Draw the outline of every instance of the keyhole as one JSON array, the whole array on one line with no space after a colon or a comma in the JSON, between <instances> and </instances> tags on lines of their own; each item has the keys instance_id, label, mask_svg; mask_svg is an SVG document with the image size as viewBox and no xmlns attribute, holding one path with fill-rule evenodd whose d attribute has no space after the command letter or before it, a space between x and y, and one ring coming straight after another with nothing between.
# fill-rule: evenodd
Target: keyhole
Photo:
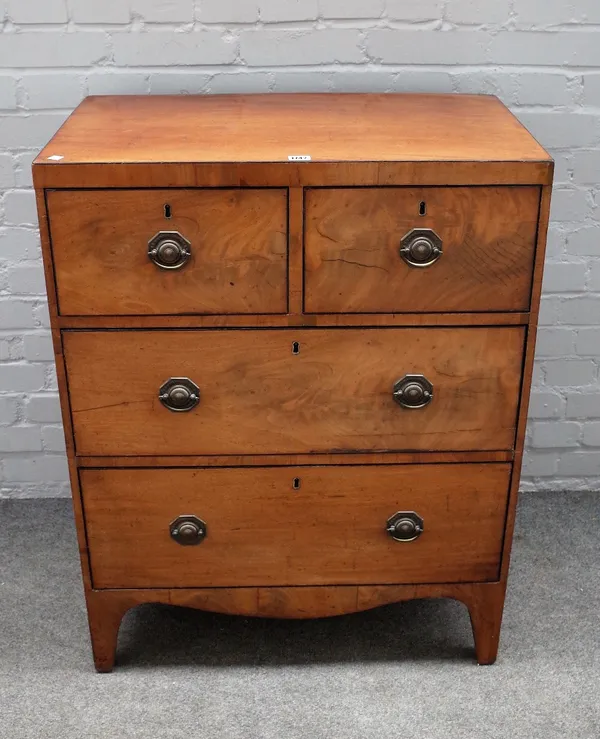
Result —
<instances>
[{"instance_id":1,"label":"keyhole","mask_svg":"<svg viewBox=\"0 0 600 739\"><path fill-rule=\"evenodd\" d=\"M164 205L164 215L166 219L170 219L172 214L171 213L171 207L168 203Z\"/></svg>"},{"instance_id":2,"label":"keyhole","mask_svg":"<svg viewBox=\"0 0 600 739\"><path fill-rule=\"evenodd\" d=\"M292 344L292 352L294 355L298 355L300 351L300 347L299 342L295 341Z\"/></svg>"},{"instance_id":3,"label":"keyhole","mask_svg":"<svg viewBox=\"0 0 600 739\"><path fill-rule=\"evenodd\" d=\"M419 205L419 215L421 216L425 216L427 212L427 208L426 203L425 201L421 201Z\"/></svg>"},{"instance_id":4,"label":"keyhole","mask_svg":"<svg viewBox=\"0 0 600 739\"><path fill-rule=\"evenodd\" d=\"M300 478L296 477L293 480L292 486L294 490L296 490L300 489L301 483L301 482Z\"/></svg>"}]
</instances>

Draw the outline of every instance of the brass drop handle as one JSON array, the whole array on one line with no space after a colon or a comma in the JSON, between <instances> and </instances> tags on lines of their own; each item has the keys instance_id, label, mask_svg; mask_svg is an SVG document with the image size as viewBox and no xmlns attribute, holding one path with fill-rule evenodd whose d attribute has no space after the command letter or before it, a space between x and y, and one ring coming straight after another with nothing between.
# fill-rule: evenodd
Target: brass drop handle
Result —
<instances>
[{"instance_id":1,"label":"brass drop handle","mask_svg":"<svg viewBox=\"0 0 600 739\"><path fill-rule=\"evenodd\" d=\"M424 522L421 516L415 512L411 511L399 511L392 515L388 520L386 526L386 531L395 541L404 542L414 541L424 532Z\"/></svg>"},{"instance_id":2,"label":"brass drop handle","mask_svg":"<svg viewBox=\"0 0 600 739\"><path fill-rule=\"evenodd\" d=\"M161 231L154 235L148 242L148 257L155 265L162 269L169 270L174 270L182 268L188 261L191 257L191 244L183 235L176 231Z\"/></svg>"},{"instance_id":3,"label":"brass drop handle","mask_svg":"<svg viewBox=\"0 0 600 739\"><path fill-rule=\"evenodd\" d=\"M175 412L186 412L191 410L199 404L200 400L200 389L192 380L186 377L172 377L160 386L158 397L161 403L169 410Z\"/></svg>"},{"instance_id":4,"label":"brass drop handle","mask_svg":"<svg viewBox=\"0 0 600 739\"><path fill-rule=\"evenodd\" d=\"M393 387L393 398L401 407L412 409L422 408L429 404L433 398L433 386L425 376L421 375L407 374L396 382Z\"/></svg>"},{"instance_id":5,"label":"brass drop handle","mask_svg":"<svg viewBox=\"0 0 600 739\"><path fill-rule=\"evenodd\" d=\"M169 529L171 538L179 544L185 546L197 545L203 541L207 534L207 525L203 520L194 515L181 515L171 522Z\"/></svg>"},{"instance_id":6,"label":"brass drop handle","mask_svg":"<svg viewBox=\"0 0 600 739\"><path fill-rule=\"evenodd\" d=\"M401 239L400 254L401 258L410 266L415 267L428 267L437 261L442 256L442 240L432 229L412 229Z\"/></svg>"}]
</instances>

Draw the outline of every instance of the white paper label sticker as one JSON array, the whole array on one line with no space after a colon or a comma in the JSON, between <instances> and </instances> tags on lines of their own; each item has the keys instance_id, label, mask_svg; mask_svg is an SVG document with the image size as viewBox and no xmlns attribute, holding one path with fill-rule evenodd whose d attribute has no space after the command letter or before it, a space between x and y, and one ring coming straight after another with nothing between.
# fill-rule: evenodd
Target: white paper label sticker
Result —
<instances>
[{"instance_id":1,"label":"white paper label sticker","mask_svg":"<svg viewBox=\"0 0 600 739\"><path fill-rule=\"evenodd\" d=\"M289 155L288 158L289 161L311 161L311 156L309 155Z\"/></svg>"},{"instance_id":2,"label":"white paper label sticker","mask_svg":"<svg viewBox=\"0 0 600 739\"><path fill-rule=\"evenodd\" d=\"M59 161L63 159L65 157L61 155L53 155L46 158L49 160L54 161Z\"/></svg>"}]
</instances>

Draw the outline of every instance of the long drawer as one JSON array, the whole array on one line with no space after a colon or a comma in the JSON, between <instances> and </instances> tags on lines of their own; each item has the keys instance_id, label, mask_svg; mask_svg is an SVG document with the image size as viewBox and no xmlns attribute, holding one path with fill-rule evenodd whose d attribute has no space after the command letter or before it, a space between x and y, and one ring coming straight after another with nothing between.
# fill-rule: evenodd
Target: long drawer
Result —
<instances>
[{"instance_id":1,"label":"long drawer","mask_svg":"<svg viewBox=\"0 0 600 739\"><path fill-rule=\"evenodd\" d=\"M46 193L60 314L64 315L253 314L285 313L287 309L287 190L266 189L231 189L59 190Z\"/></svg>"},{"instance_id":2,"label":"long drawer","mask_svg":"<svg viewBox=\"0 0 600 739\"><path fill-rule=\"evenodd\" d=\"M358 188L308 188L305 195L305 311L319 313L359 313L402 312L407 313L509 311L529 310L540 195L538 187L502 187Z\"/></svg>"},{"instance_id":3,"label":"long drawer","mask_svg":"<svg viewBox=\"0 0 600 739\"><path fill-rule=\"evenodd\" d=\"M497 579L510 473L510 464L431 464L427 465L314 467L165 469L84 469L80 472L94 588L356 584L482 581Z\"/></svg>"},{"instance_id":4,"label":"long drawer","mask_svg":"<svg viewBox=\"0 0 600 739\"><path fill-rule=\"evenodd\" d=\"M314 452L432 450L500 450L513 448L521 372L524 331L523 327L490 327L482 328L441 328L112 331L65 331L63 335L76 449L79 455L155 455L309 453Z\"/></svg>"}]
</instances>

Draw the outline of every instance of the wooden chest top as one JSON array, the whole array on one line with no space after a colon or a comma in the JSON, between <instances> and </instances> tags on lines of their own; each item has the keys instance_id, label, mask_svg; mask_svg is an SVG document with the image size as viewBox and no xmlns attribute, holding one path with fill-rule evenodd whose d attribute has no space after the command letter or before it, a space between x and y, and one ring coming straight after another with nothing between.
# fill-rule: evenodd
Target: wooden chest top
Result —
<instances>
[{"instance_id":1,"label":"wooden chest top","mask_svg":"<svg viewBox=\"0 0 600 739\"><path fill-rule=\"evenodd\" d=\"M195 180L197 168L173 170L167 164L270 164L270 184L279 179L274 163L286 163L288 176L299 164L288 157L310 156L310 163L300 162L305 177L311 169L317 180L321 172L314 166L323 163L433 163L448 182L470 184L470 169L459 165L473 162L506 165L491 167L489 184L548 183L551 158L511 113L497 98L491 96L408 94L263 94L255 95L191 96L96 96L84 100L34 162L38 186L81 186L72 179L76 172L90 179L90 186L140 186L136 180L125 183L114 173L118 165L160 165L160 170L143 168L143 176L159 177L152 185L213 185ZM363 184L401 184L407 184L405 170L391 169L373 173L368 167L353 168L340 175L350 181L357 172ZM225 184L235 184L226 170L219 173ZM316 184L301 177L301 184Z\"/></svg>"}]
</instances>

